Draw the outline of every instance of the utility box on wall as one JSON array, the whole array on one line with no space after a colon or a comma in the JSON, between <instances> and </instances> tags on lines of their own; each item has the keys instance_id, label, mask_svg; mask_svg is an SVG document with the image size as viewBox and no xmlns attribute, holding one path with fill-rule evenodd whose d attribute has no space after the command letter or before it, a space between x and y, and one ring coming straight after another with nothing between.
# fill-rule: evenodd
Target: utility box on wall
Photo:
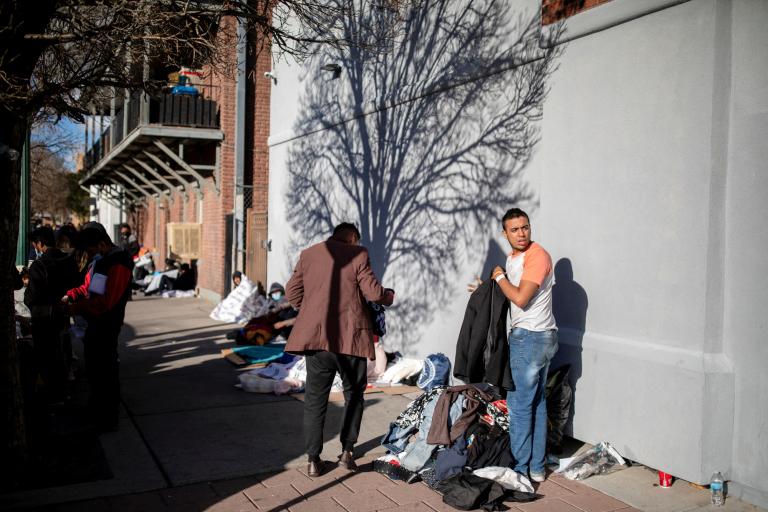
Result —
<instances>
[{"instance_id":1,"label":"utility box on wall","mask_svg":"<svg viewBox=\"0 0 768 512\"><path fill-rule=\"evenodd\" d=\"M167 223L167 236L169 257L174 259L185 260L199 259L201 252L201 223Z\"/></svg>"}]
</instances>

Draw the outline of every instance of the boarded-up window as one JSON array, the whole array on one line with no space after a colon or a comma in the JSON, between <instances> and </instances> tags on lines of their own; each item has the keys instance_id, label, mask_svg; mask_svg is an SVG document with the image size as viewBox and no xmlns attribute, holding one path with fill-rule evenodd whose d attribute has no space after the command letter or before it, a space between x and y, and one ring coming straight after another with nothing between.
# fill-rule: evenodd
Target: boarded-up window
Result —
<instances>
[{"instance_id":1,"label":"boarded-up window","mask_svg":"<svg viewBox=\"0 0 768 512\"><path fill-rule=\"evenodd\" d=\"M542 0L542 24L546 25L558 22L579 13L611 1L612 0Z\"/></svg>"},{"instance_id":2,"label":"boarded-up window","mask_svg":"<svg viewBox=\"0 0 768 512\"><path fill-rule=\"evenodd\" d=\"M171 258L188 260L200 258L201 248L201 224L197 223L167 223L168 247L169 254Z\"/></svg>"}]
</instances>

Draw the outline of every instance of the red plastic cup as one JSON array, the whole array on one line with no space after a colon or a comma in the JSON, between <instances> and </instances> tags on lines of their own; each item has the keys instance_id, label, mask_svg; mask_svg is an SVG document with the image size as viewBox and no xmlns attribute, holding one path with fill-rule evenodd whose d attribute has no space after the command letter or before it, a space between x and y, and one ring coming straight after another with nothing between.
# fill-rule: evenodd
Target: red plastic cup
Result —
<instances>
[{"instance_id":1,"label":"red plastic cup","mask_svg":"<svg viewBox=\"0 0 768 512\"><path fill-rule=\"evenodd\" d=\"M672 486L673 476L660 470L659 471L659 486L662 488L669 488Z\"/></svg>"}]
</instances>

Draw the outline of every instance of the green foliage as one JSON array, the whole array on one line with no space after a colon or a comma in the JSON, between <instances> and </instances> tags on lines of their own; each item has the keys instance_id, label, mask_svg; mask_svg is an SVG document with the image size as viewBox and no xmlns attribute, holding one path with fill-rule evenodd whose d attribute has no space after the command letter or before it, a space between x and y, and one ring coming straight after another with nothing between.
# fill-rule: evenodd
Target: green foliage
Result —
<instances>
[{"instance_id":1,"label":"green foliage","mask_svg":"<svg viewBox=\"0 0 768 512\"><path fill-rule=\"evenodd\" d=\"M89 211L89 195L84 189L80 187L79 182L80 177L78 173L71 172L67 174L68 192L67 207L70 211L76 214L81 218L87 218Z\"/></svg>"}]
</instances>

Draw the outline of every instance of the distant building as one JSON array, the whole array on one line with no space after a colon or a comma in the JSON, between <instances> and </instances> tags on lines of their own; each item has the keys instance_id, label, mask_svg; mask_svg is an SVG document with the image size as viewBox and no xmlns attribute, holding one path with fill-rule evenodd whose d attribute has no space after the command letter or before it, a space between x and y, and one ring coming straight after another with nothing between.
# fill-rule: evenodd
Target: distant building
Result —
<instances>
[{"instance_id":1,"label":"distant building","mask_svg":"<svg viewBox=\"0 0 768 512\"><path fill-rule=\"evenodd\" d=\"M157 262L169 257L197 261L200 290L203 296L216 300L229 292L232 270L241 270L254 280L266 281L266 253L268 164L267 153L270 82L262 77L271 67L270 54L265 50L260 55L238 54L239 48L232 48L232 58L243 58L247 72L232 79L216 75L207 69L199 71L169 67L164 63L145 62L144 70L153 79L167 80L168 87L154 96L138 91L118 91L110 104L98 106L86 127L85 173L81 183L91 189L99 219L110 229L121 221L131 224L140 242L151 250ZM226 19L221 30L235 30L235 22Z\"/></svg>"}]
</instances>

